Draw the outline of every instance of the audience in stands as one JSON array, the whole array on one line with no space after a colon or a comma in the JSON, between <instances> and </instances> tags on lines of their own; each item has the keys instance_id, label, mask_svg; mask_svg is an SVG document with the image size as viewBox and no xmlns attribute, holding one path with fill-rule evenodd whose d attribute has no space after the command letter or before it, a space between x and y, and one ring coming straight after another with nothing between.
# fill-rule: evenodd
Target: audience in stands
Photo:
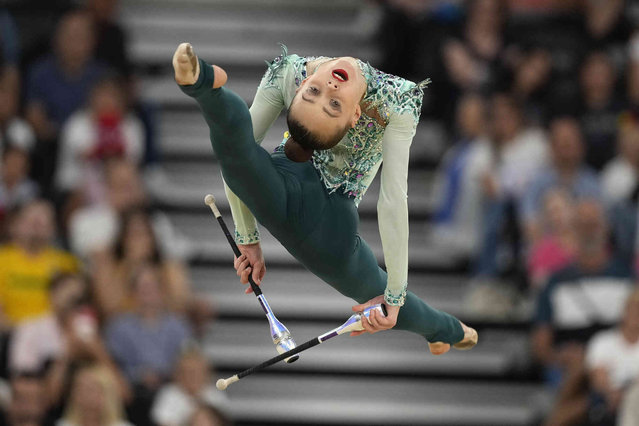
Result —
<instances>
[{"instance_id":1,"label":"audience in stands","mask_svg":"<svg viewBox=\"0 0 639 426\"><path fill-rule=\"evenodd\" d=\"M528 279L535 293L542 290L550 276L569 265L574 259L577 242L574 220L574 199L565 190L557 189L550 189L543 197L543 204L541 216L538 222L538 236L530 242L530 246L527 257Z\"/></svg>"},{"instance_id":2,"label":"audience in stands","mask_svg":"<svg viewBox=\"0 0 639 426\"><path fill-rule=\"evenodd\" d=\"M482 177L489 167L491 156L490 146L486 138L486 107L483 99L477 94L469 94L460 100L456 118L458 135L455 145L449 149L439 167L434 190L437 204L433 217L433 242L439 246L449 247L463 255L473 255L477 252L482 216L482 189L480 183Z\"/></svg>"},{"instance_id":3,"label":"audience in stands","mask_svg":"<svg viewBox=\"0 0 639 426\"><path fill-rule=\"evenodd\" d=\"M64 194L75 193L91 205L99 203L104 196L102 165L111 158L123 158L136 165L141 163L144 153L144 128L138 119L127 111L125 89L121 81L115 78L108 78L100 81L93 86L87 107L74 113L64 125L60 138L60 150L56 175L56 189Z\"/></svg>"},{"instance_id":4,"label":"audience in stands","mask_svg":"<svg viewBox=\"0 0 639 426\"><path fill-rule=\"evenodd\" d=\"M99 364L89 364L78 369L73 376L69 401L64 411L63 417L57 422L55 426L92 426L96 425L113 426L132 426L126 419L123 404L116 380L111 369Z\"/></svg>"},{"instance_id":5,"label":"audience in stands","mask_svg":"<svg viewBox=\"0 0 639 426\"><path fill-rule=\"evenodd\" d=\"M509 223L515 235L514 247L518 251L519 239L519 217L518 208L528 186L535 175L548 163L548 149L545 136L539 129L527 127L520 107L511 95L499 94L492 99L492 132L493 156L490 168L482 177L483 195L485 199L485 208L481 231L481 245L476 272L480 276L494 276L498 274L497 254L504 226Z\"/></svg>"},{"instance_id":6,"label":"audience in stands","mask_svg":"<svg viewBox=\"0 0 639 426\"><path fill-rule=\"evenodd\" d=\"M545 168L538 171L527 186L520 208L520 214L529 240L535 242L544 232L540 229L539 218L546 194L553 189L561 189L565 191L576 200L587 199L601 199L601 192L598 175L583 163L584 150L582 136L578 122L571 118L564 117L553 120L549 126L549 135L551 151L551 160Z\"/></svg>"},{"instance_id":7,"label":"audience in stands","mask_svg":"<svg viewBox=\"0 0 639 426\"><path fill-rule=\"evenodd\" d=\"M532 350L558 395L546 424L605 424L617 412L620 426L638 426L639 384L636 380L639 302L636 293L623 305L634 286L630 264L639 258L637 233L639 205L639 35L635 4L622 0L572 2L480 0L473 1L381 0L384 10L384 70L417 80L432 76L434 83L425 94L422 116L453 132L453 142L439 169L431 239L471 259L481 283L503 278L507 257L515 270L514 281L537 298ZM79 11L73 1L23 2L19 6L48 16L13 15L0 7L0 274L0 331L13 334L9 346L10 402L2 411L4 425L61 425L127 425L124 404L135 426L151 425L150 412L158 425L228 425L227 402L213 387L205 357L187 345L196 333L182 317L193 316L196 332L211 316L210 306L191 293L183 257L187 250L165 215L147 209L154 204L144 189L157 156L152 109L137 92L137 72L128 54L127 36L117 16L118 0L87 0ZM52 42L50 53L33 63L37 40L44 36ZM500 297L485 292L486 312L500 312ZM83 260L90 286L78 273L80 266L75 256ZM618 328L598 334L585 346L592 334L619 321ZM61 218L58 228L51 201L55 202ZM72 254L56 247L67 242ZM50 35L46 22L58 24Z\"/></svg>"},{"instance_id":8,"label":"audience in stands","mask_svg":"<svg viewBox=\"0 0 639 426\"><path fill-rule=\"evenodd\" d=\"M543 124L548 118L549 110L554 98L551 82L552 72L552 59L549 52L541 48L534 48L521 54L519 59L512 66L512 77L511 92L516 100L522 107L523 113L528 121L537 125Z\"/></svg>"},{"instance_id":9,"label":"audience in stands","mask_svg":"<svg viewBox=\"0 0 639 426\"><path fill-rule=\"evenodd\" d=\"M85 206L71 213L69 221L69 239L71 248L83 258L89 258L93 255L109 249L115 242L118 233L121 215L127 210L145 205L147 199L141 176L135 165L123 159L117 159L106 163L105 174L106 193L101 203Z\"/></svg>"},{"instance_id":10,"label":"audience in stands","mask_svg":"<svg viewBox=\"0 0 639 426\"><path fill-rule=\"evenodd\" d=\"M615 156L615 144L618 120L623 107L621 100L615 94L616 71L610 57L603 52L596 51L588 55L582 66L580 79L581 85L581 98L576 108L579 115L586 145L586 163L600 172L603 166Z\"/></svg>"},{"instance_id":11,"label":"audience in stands","mask_svg":"<svg viewBox=\"0 0 639 426\"><path fill-rule=\"evenodd\" d=\"M604 327L612 326L621 319L626 299L633 290L633 281L630 266L612 257L608 245L608 229L603 207L598 201L584 200L577 204L575 214L576 250L574 263L552 275L537 301L532 338L533 353L540 364L544 367L546 380L552 387L561 387L558 399L548 424L579 424L585 414L587 396L585 392L586 372L584 361L584 346L593 333Z\"/></svg>"},{"instance_id":12,"label":"audience in stands","mask_svg":"<svg viewBox=\"0 0 639 426\"><path fill-rule=\"evenodd\" d=\"M0 149L4 149L8 146L15 146L27 151L32 150L36 141L34 132L30 125L19 115L20 99L20 80L11 68L0 66Z\"/></svg>"},{"instance_id":13,"label":"audience in stands","mask_svg":"<svg viewBox=\"0 0 639 426\"><path fill-rule=\"evenodd\" d=\"M36 134L39 141L35 166L40 184L44 187L49 186L54 172L57 149L57 137L65 121L87 101L91 88L104 74L107 69L93 59L95 40L91 18L86 11L71 11L61 18L53 38L53 52L31 66L26 81L26 115Z\"/></svg>"},{"instance_id":14,"label":"audience in stands","mask_svg":"<svg viewBox=\"0 0 639 426\"><path fill-rule=\"evenodd\" d=\"M586 364L590 378L590 383L594 395L591 399L589 413L589 421L598 424L613 424L626 389L630 388L633 383L639 379L639 290L635 290L629 297L625 304L624 314L618 327L597 333L588 344L586 352Z\"/></svg>"},{"instance_id":15,"label":"audience in stands","mask_svg":"<svg viewBox=\"0 0 639 426\"><path fill-rule=\"evenodd\" d=\"M0 171L0 237L4 240L7 236L7 225L8 217L19 207L36 199L39 194L39 189L36 183L29 178L30 164L29 152L18 146L6 145L3 150Z\"/></svg>"},{"instance_id":16,"label":"audience in stands","mask_svg":"<svg viewBox=\"0 0 639 426\"><path fill-rule=\"evenodd\" d=\"M53 208L48 201L36 200L24 205L17 214L10 233L12 238L10 243L0 247L0 307L11 325L48 313L51 309L48 293L48 287L51 280L56 274L64 272L77 272L79 267L77 259L71 254L57 248L53 245L55 234L55 218Z\"/></svg>"},{"instance_id":17,"label":"audience in stands","mask_svg":"<svg viewBox=\"0 0 639 426\"><path fill-rule=\"evenodd\" d=\"M190 426L231 426L232 424L229 419L225 414L215 407L202 404L200 404L187 424Z\"/></svg>"},{"instance_id":18,"label":"audience in stands","mask_svg":"<svg viewBox=\"0 0 639 426\"><path fill-rule=\"evenodd\" d=\"M165 284L157 267L151 264L142 264L133 272L131 278L134 308L131 312L115 315L108 323L105 330L105 337L109 351L120 366L135 392L131 419L136 425L141 424L148 418L152 402L156 392L172 374L174 364L179 357L180 352L192 337L192 332L187 322L181 317L167 310Z\"/></svg>"},{"instance_id":19,"label":"audience in stands","mask_svg":"<svg viewBox=\"0 0 639 426\"><path fill-rule=\"evenodd\" d=\"M611 206L623 201L630 201L633 197L639 181L638 177L639 165L639 124L634 117L629 114L624 114L619 127L617 145L617 155L611 161L607 163L601 174L601 180L603 193L607 204Z\"/></svg>"},{"instance_id":20,"label":"audience in stands","mask_svg":"<svg viewBox=\"0 0 639 426\"><path fill-rule=\"evenodd\" d=\"M45 382L41 376L24 374L15 376L10 379L10 392L8 405L1 414L0 420L4 425L11 426L38 426L43 425L47 426L52 424L49 418L48 411L49 404L47 399Z\"/></svg>"},{"instance_id":21,"label":"audience in stands","mask_svg":"<svg viewBox=\"0 0 639 426\"><path fill-rule=\"evenodd\" d=\"M152 418L158 425L163 426L186 424L196 413L200 404L204 404L211 407L215 407L218 411L223 412L228 409L228 400L225 393L218 391L212 381L207 359L197 348L191 348L183 352L176 366L173 382L162 387L157 394L151 412Z\"/></svg>"},{"instance_id":22,"label":"audience in stands","mask_svg":"<svg viewBox=\"0 0 639 426\"><path fill-rule=\"evenodd\" d=\"M53 279L49 289L52 311L48 314L32 320L27 320L17 326L10 342L9 353L9 367L13 374L30 373L28 374L44 373L47 390L48 401L56 406L60 402L67 384L67 378L73 367L84 361L97 362L112 369L113 376L118 377L122 395L128 395L128 389L111 359L101 338L95 313L88 304L86 297L88 290L86 282L79 275L61 274Z\"/></svg>"},{"instance_id":23,"label":"audience in stands","mask_svg":"<svg viewBox=\"0 0 639 426\"><path fill-rule=\"evenodd\" d=\"M626 392L620 407L618 421L618 426L639 426L639 380L636 380L635 382Z\"/></svg>"},{"instance_id":24,"label":"audience in stands","mask_svg":"<svg viewBox=\"0 0 639 426\"><path fill-rule=\"evenodd\" d=\"M150 216L143 209L133 209L123 213L119 234L111 252L99 258L95 265L95 280L94 287L96 299L103 314L109 316L127 311L132 308L132 290L130 286L130 277L139 266L148 263L157 267L165 287L167 307L173 312L185 314L192 300L188 278L185 267L181 262L164 256L159 246Z\"/></svg>"}]
</instances>

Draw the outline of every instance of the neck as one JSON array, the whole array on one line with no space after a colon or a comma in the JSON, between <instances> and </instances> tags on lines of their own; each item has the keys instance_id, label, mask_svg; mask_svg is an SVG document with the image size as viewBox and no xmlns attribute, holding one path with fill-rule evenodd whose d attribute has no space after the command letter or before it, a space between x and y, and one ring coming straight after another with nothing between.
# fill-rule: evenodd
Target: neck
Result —
<instances>
[{"instance_id":1,"label":"neck","mask_svg":"<svg viewBox=\"0 0 639 426\"><path fill-rule=\"evenodd\" d=\"M29 255L38 255L45 247L44 245L39 243L40 242L32 241L18 241L16 244L25 252Z\"/></svg>"},{"instance_id":2,"label":"neck","mask_svg":"<svg viewBox=\"0 0 639 426\"><path fill-rule=\"evenodd\" d=\"M146 307L142 306L144 307L140 307L139 311L138 311L141 318L146 322L151 323L155 322L160 315L162 310L155 307Z\"/></svg>"},{"instance_id":3,"label":"neck","mask_svg":"<svg viewBox=\"0 0 639 426\"><path fill-rule=\"evenodd\" d=\"M285 144L284 150L287 157L292 161L301 163L306 162L310 160L313 154L314 150L302 147L302 146L291 138L289 138Z\"/></svg>"}]
</instances>

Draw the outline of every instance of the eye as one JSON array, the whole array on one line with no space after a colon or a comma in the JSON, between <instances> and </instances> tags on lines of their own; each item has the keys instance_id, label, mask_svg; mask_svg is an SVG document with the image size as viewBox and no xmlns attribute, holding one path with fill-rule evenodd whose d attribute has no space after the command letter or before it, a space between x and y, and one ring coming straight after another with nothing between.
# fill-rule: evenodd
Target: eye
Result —
<instances>
[{"instance_id":1,"label":"eye","mask_svg":"<svg viewBox=\"0 0 639 426\"><path fill-rule=\"evenodd\" d=\"M338 100L332 99L331 98L330 105L335 109L340 109L341 105L341 104Z\"/></svg>"},{"instance_id":2,"label":"eye","mask_svg":"<svg viewBox=\"0 0 639 426\"><path fill-rule=\"evenodd\" d=\"M319 91L316 87L312 86L311 85L308 89L308 92L313 95L317 95L319 92Z\"/></svg>"}]
</instances>

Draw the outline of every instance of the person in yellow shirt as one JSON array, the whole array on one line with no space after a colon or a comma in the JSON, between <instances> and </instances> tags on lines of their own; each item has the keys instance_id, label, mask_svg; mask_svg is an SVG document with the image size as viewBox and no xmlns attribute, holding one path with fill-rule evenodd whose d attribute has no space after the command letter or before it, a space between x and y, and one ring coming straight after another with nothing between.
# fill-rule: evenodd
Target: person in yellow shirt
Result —
<instances>
[{"instance_id":1,"label":"person in yellow shirt","mask_svg":"<svg viewBox=\"0 0 639 426\"><path fill-rule=\"evenodd\" d=\"M26 319L46 314L50 309L48 294L48 285L55 274L65 272L77 272L80 264L75 257L69 253L54 247L55 226L54 211L49 202L37 200L22 207L18 213L10 230L11 242L0 247L0 308L12 326Z\"/></svg>"}]
</instances>

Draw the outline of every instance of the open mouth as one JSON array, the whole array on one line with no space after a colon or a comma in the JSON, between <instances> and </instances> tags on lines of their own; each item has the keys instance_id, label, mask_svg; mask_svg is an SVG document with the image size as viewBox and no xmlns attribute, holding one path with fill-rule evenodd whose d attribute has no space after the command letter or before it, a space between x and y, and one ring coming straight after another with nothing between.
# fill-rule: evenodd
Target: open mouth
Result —
<instances>
[{"instance_id":1,"label":"open mouth","mask_svg":"<svg viewBox=\"0 0 639 426\"><path fill-rule=\"evenodd\" d=\"M332 76L336 79L342 82L344 82L348 81L348 73L343 69L336 69L332 71Z\"/></svg>"}]
</instances>

